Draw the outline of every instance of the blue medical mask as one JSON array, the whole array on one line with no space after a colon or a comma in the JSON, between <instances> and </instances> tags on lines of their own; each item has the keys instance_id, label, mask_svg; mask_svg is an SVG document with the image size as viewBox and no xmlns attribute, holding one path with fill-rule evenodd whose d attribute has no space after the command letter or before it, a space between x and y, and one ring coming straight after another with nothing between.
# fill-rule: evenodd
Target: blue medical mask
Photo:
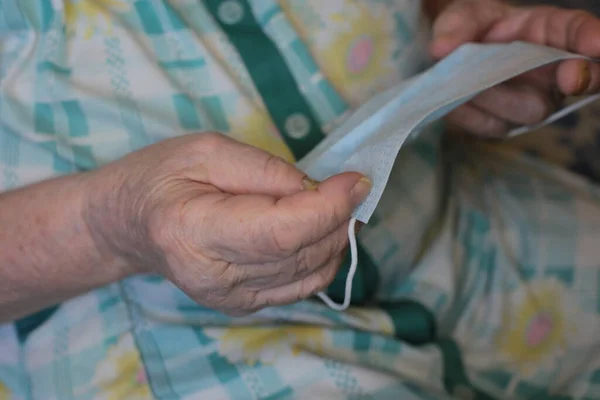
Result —
<instances>
[{"instance_id":1,"label":"blue medical mask","mask_svg":"<svg viewBox=\"0 0 600 400\"><path fill-rule=\"evenodd\" d=\"M428 125L434 122L487 89L531 70L566 59L585 59L585 57L556 49L522 42L508 44L466 44L428 70L401 84L378 95L361 107L342 125L325 139L311 152L298 162L297 166L313 179L322 180L343 172L360 172L372 180L373 186L369 196L354 212L349 231L352 259L352 264L346 284L346 298L342 305L334 304L324 293L318 294L329 306L337 310L343 310L349 306L352 280L356 267L356 240L353 227L357 220L367 224L383 193L398 152L407 139L414 138ZM541 127L599 98L596 94L555 114L542 123L531 127L524 127L510 132L508 136L515 136Z\"/></svg>"}]
</instances>

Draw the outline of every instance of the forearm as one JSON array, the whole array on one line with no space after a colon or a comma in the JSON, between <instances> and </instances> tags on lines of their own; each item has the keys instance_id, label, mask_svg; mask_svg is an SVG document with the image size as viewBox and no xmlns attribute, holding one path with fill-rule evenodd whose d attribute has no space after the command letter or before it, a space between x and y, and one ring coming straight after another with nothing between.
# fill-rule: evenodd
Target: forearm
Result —
<instances>
[{"instance_id":1,"label":"forearm","mask_svg":"<svg viewBox=\"0 0 600 400\"><path fill-rule=\"evenodd\" d=\"M14 319L103 285L119 280L127 275L126 267L109 254L102 254L98 249L83 216L87 196L90 192L86 175L79 174L48 181L10 192L0 194L0 322Z\"/></svg>"}]
</instances>

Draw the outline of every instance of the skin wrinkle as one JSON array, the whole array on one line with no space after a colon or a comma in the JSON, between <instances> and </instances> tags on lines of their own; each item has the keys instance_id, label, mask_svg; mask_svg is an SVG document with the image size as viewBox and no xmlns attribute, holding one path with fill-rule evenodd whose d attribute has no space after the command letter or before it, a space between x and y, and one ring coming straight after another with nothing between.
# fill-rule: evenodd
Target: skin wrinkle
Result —
<instances>
[{"instance_id":1,"label":"skin wrinkle","mask_svg":"<svg viewBox=\"0 0 600 400\"><path fill-rule=\"evenodd\" d=\"M278 175L281 175L281 171L286 167L281 168L283 164L288 165L290 164L282 158L274 155L270 155L264 163L263 169L263 173L265 177L265 182L281 182L286 180L279 176L273 176L274 171L278 172ZM298 185L298 191L302 191L302 185L300 182ZM280 198L284 196L279 196Z\"/></svg>"},{"instance_id":2,"label":"skin wrinkle","mask_svg":"<svg viewBox=\"0 0 600 400\"><path fill-rule=\"evenodd\" d=\"M332 237L338 237L341 235L345 240L337 240L332 244L330 244L329 236L328 236L310 247L305 248L296 253L296 258L295 262L296 268L296 276L301 279L306 277L318 270L332 261L332 259L337 258L347 245L347 236L346 234L347 228L340 228ZM329 250L327 259L311 262L311 256L317 255L326 251L324 250ZM311 265L315 265L318 267L311 267Z\"/></svg>"},{"instance_id":3,"label":"skin wrinkle","mask_svg":"<svg viewBox=\"0 0 600 400\"><path fill-rule=\"evenodd\" d=\"M321 227L331 225L327 221L323 221L322 212L318 212L314 214L319 219L314 223L315 229L318 229L319 231L323 231ZM302 224L306 224L302 221L298 221L296 216L290 216L297 220L293 221L287 221L288 226L287 230L291 232L295 232L295 226ZM299 243L296 251L303 247L306 247L314 244L322 238L316 238L312 237L310 240ZM334 208L332 211L332 219L335 221L341 221L345 220L344 216L340 215L340 211ZM329 230L324 230L325 236L330 235L338 229L339 225L333 227ZM276 201L276 207L281 207L285 209L286 207L285 205L281 205L288 199L284 198ZM321 194L323 194L322 190L317 186L315 191ZM277 236L276 232L272 232L271 234ZM327 207L324 204L323 207Z\"/></svg>"},{"instance_id":4,"label":"skin wrinkle","mask_svg":"<svg viewBox=\"0 0 600 400\"><path fill-rule=\"evenodd\" d=\"M251 259L262 262L279 260L282 255L287 257L288 253L271 252L266 250L271 249L272 241L271 235L264 235L265 228L274 226L268 219L263 221L264 205L269 203L263 202L258 209L248 209L247 215L246 219L241 219L237 221L237 226L246 230L245 232L238 232L237 237L237 241L232 241L231 233L223 230L231 227L224 224L219 224L217 221L226 220L231 212L228 202L240 200L231 196L223 199L219 204L220 207L215 207L211 216L207 223L211 230L207 236L211 241L209 246L206 246L207 250L216 249L214 250L223 251L225 255L229 254L229 260L236 263L242 257L240 251L244 251L244 256L248 257L250 252L252 255ZM269 196L263 196L263 200L268 200L274 204L275 200ZM231 246L233 242L238 248L234 250ZM245 195L248 197L256 198L257 196ZM240 248L242 242L244 246ZM223 246L221 243L227 243Z\"/></svg>"},{"instance_id":5,"label":"skin wrinkle","mask_svg":"<svg viewBox=\"0 0 600 400\"><path fill-rule=\"evenodd\" d=\"M260 264L250 264L245 266L248 268L261 268L266 271L256 278L263 281L271 276L276 281L279 276L289 277L290 271L295 271L291 268L283 267L279 267L279 265L288 265L297 266L298 262L294 253L285 259L274 263ZM342 240L335 246L331 253L329 258L322 262L308 263L316 266L313 269L299 275L295 275L300 278L304 278L319 269L324 265L330 262L334 258L339 256L340 252L343 253L347 243L347 236L346 234L347 228L346 224L336 231L336 236L341 236ZM300 250L300 252L305 252L320 253L312 247L308 247ZM316 243L324 243L328 241L328 237L325 237ZM279 273L273 273L272 270L279 270ZM278 282L276 286L280 285Z\"/></svg>"},{"instance_id":6,"label":"skin wrinkle","mask_svg":"<svg viewBox=\"0 0 600 400\"><path fill-rule=\"evenodd\" d=\"M274 247L277 251L277 256L288 256L300 250L306 244L294 240L295 229L293 221L280 221L268 225L268 233L266 236L269 242L272 246L267 247Z\"/></svg>"}]
</instances>

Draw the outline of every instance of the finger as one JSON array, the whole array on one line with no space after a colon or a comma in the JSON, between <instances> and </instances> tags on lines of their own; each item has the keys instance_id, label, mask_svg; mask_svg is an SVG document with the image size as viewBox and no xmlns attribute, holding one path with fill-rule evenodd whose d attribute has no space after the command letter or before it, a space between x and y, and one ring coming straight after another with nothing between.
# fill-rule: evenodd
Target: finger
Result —
<instances>
[{"instance_id":1,"label":"finger","mask_svg":"<svg viewBox=\"0 0 600 400\"><path fill-rule=\"evenodd\" d=\"M271 289L258 291L255 296L253 309L260 308L293 304L311 297L324 290L331 285L340 267L343 260L343 254L340 254L323 267L302 280L296 281L286 285Z\"/></svg>"},{"instance_id":2,"label":"finger","mask_svg":"<svg viewBox=\"0 0 600 400\"><path fill-rule=\"evenodd\" d=\"M263 237L270 237L273 247L281 253L290 255L328 235L349 220L354 210L367 196L371 189L371 182L358 173L344 173L328 179L320 184L315 191L304 191L291 196L281 198L270 211L260 216Z\"/></svg>"},{"instance_id":3,"label":"finger","mask_svg":"<svg viewBox=\"0 0 600 400\"><path fill-rule=\"evenodd\" d=\"M492 115L481 110L470 104L465 104L449 114L447 118L448 123L470 133L485 137L500 137L508 132L509 126L506 121Z\"/></svg>"},{"instance_id":4,"label":"finger","mask_svg":"<svg viewBox=\"0 0 600 400\"><path fill-rule=\"evenodd\" d=\"M596 63L585 60L567 60L530 71L515 78L509 82L533 85L548 92L557 92L565 96L573 96L596 93L600 91L600 65Z\"/></svg>"},{"instance_id":5,"label":"finger","mask_svg":"<svg viewBox=\"0 0 600 400\"><path fill-rule=\"evenodd\" d=\"M251 271L252 277L243 284L250 289L269 289L286 285L305 278L329 263L334 259L345 253L348 245L348 223L344 223L340 228L321 240L310 246L304 248L295 254L281 261L264 265L259 265L239 266L247 271Z\"/></svg>"},{"instance_id":6,"label":"finger","mask_svg":"<svg viewBox=\"0 0 600 400\"><path fill-rule=\"evenodd\" d=\"M556 73L556 79L557 85L561 92L567 95L578 95L595 93L600 91L600 65L584 60L569 60L560 64Z\"/></svg>"},{"instance_id":7,"label":"finger","mask_svg":"<svg viewBox=\"0 0 600 400\"><path fill-rule=\"evenodd\" d=\"M581 10L567 10L559 8L538 6L526 9L515 8L516 12L512 13L509 17L496 24L485 37L485 41L502 42L521 40L570 51L591 57L600 57L600 20L593 15Z\"/></svg>"},{"instance_id":8,"label":"finger","mask_svg":"<svg viewBox=\"0 0 600 400\"><path fill-rule=\"evenodd\" d=\"M365 197L370 188L370 182L357 173L345 173L330 178L323 182L314 190L309 190L279 199L270 196L258 195L225 196L219 195L204 195L198 204L188 203L187 207L193 211L185 213L187 220L193 220L192 226L197 226L198 232L194 232L193 236L198 238L196 245L202 248L203 253L217 259L223 259L233 263L245 264L275 262L291 256L300 250L326 237L348 221L354 209Z\"/></svg>"},{"instance_id":9,"label":"finger","mask_svg":"<svg viewBox=\"0 0 600 400\"><path fill-rule=\"evenodd\" d=\"M200 174L200 180L216 187L225 192L238 195L243 194L265 194L278 197L294 194L304 189L307 184L304 173L288 162L265 151L242 143L222 135L212 134L205 134L199 142L198 146L203 148L204 160L201 167L196 169Z\"/></svg>"},{"instance_id":10,"label":"finger","mask_svg":"<svg viewBox=\"0 0 600 400\"><path fill-rule=\"evenodd\" d=\"M497 22L506 17L511 10L511 7L496 1L482 2L478 0L465 0L458 1L449 6L436 20L433 27L433 38L430 50L433 56L438 59L446 56L462 44L481 40L493 26Z\"/></svg>"},{"instance_id":11,"label":"finger","mask_svg":"<svg viewBox=\"0 0 600 400\"><path fill-rule=\"evenodd\" d=\"M549 65L532 70L518 76L508 81L511 83L523 85L531 85L548 92L556 91L556 79L558 66L558 62L553 64Z\"/></svg>"},{"instance_id":12,"label":"finger","mask_svg":"<svg viewBox=\"0 0 600 400\"><path fill-rule=\"evenodd\" d=\"M596 58L600 56L600 19L589 13L579 10L569 10L553 7L533 7L499 23L489 32L485 39L491 41L503 41L522 40L566 50L587 56ZM600 88L600 68L597 64L578 60L570 60L560 64L557 73L549 76L545 75L544 79L553 86L557 84L564 95L574 95L597 92Z\"/></svg>"},{"instance_id":13,"label":"finger","mask_svg":"<svg viewBox=\"0 0 600 400\"><path fill-rule=\"evenodd\" d=\"M475 106L480 110L496 117L514 124L521 124L528 125L537 123L544 120L547 117L557 108L556 99L548 93L540 89L530 85L522 85L511 83L506 83L487 90L472 100L471 104Z\"/></svg>"}]
</instances>

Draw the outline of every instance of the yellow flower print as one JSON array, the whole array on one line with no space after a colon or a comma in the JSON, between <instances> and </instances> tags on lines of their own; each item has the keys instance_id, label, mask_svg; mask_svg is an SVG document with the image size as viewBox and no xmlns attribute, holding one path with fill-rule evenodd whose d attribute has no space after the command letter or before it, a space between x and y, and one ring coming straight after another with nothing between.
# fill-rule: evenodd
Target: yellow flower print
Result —
<instances>
[{"instance_id":1,"label":"yellow flower print","mask_svg":"<svg viewBox=\"0 0 600 400\"><path fill-rule=\"evenodd\" d=\"M388 335L393 335L395 330L393 322L387 313L379 309L373 308L349 308L343 313L348 317L352 319L352 325L357 328L367 331L380 333Z\"/></svg>"},{"instance_id":2,"label":"yellow flower print","mask_svg":"<svg viewBox=\"0 0 600 400\"><path fill-rule=\"evenodd\" d=\"M145 371L131 335L127 334L120 339L117 344L109 349L106 359L101 362L96 371L95 380L96 385L101 388L99 398L106 400L119 400L123 399L134 400L143 400L152 399L152 395L147 382Z\"/></svg>"},{"instance_id":3,"label":"yellow flower print","mask_svg":"<svg viewBox=\"0 0 600 400\"><path fill-rule=\"evenodd\" d=\"M568 303L562 285L555 280L532 283L524 292L514 314L505 316L503 323L504 329L498 336L498 343L500 351L507 361L525 374L532 373L534 368L554 361L566 348L569 335L574 333L568 318L572 314L568 307Z\"/></svg>"},{"instance_id":4,"label":"yellow flower print","mask_svg":"<svg viewBox=\"0 0 600 400\"><path fill-rule=\"evenodd\" d=\"M311 49L316 55L316 60L324 73L338 92L348 99L352 104L364 101L375 91L379 90L384 84L394 78L395 65L392 59L396 45L393 31L394 23L392 18L384 12L385 8L369 6L365 2L351 1L347 0L339 11L332 10L321 17L326 20L329 27L320 33L305 33L302 37L310 36L313 40L307 40ZM294 18L293 10L286 4L290 2L282 2L282 7L295 23L298 24L297 18Z\"/></svg>"},{"instance_id":5,"label":"yellow flower print","mask_svg":"<svg viewBox=\"0 0 600 400\"><path fill-rule=\"evenodd\" d=\"M291 163L295 161L294 157L290 150L282 138L266 113L262 113L254 110L249 111L239 106L234 118L229 121L230 125L230 134L234 139L261 149L282 158Z\"/></svg>"},{"instance_id":6,"label":"yellow flower print","mask_svg":"<svg viewBox=\"0 0 600 400\"><path fill-rule=\"evenodd\" d=\"M9 390L4 383L0 382L0 400L9 400L11 396L11 394Z\"/></svg>"},{"instance_id":7,"label":"yellow flower print","mask_svg":"<svg viewBox=\"0 0 600 400\"><path fill-rule=\"evenodd\" d=\"M327 336L326 331L323 327L309 326L252 327L234 327L216 331L209 329L205 333L218 340L220 353L232 362L243 362L252 365L258 362L273 363L281 356L288 355L296 356L306 350L318 354L323 352Z\"/></svg>"},{"instance_id":8,"label":"yellow flower print","mask_svg":"<svg viewBox=\"0 0 600 400\"><path fill-rule=\"evenodd\" d=\"M65 22L67 33L72 34L77 30L79 24L84 25L84 38L87 39L91 38L97 30L103 26L110 35L112 28L111 14L114 12L124 12L129 10L130 6L123 0L65 0L64 10L65 18Z\"/></svg>"}]
</instances>

